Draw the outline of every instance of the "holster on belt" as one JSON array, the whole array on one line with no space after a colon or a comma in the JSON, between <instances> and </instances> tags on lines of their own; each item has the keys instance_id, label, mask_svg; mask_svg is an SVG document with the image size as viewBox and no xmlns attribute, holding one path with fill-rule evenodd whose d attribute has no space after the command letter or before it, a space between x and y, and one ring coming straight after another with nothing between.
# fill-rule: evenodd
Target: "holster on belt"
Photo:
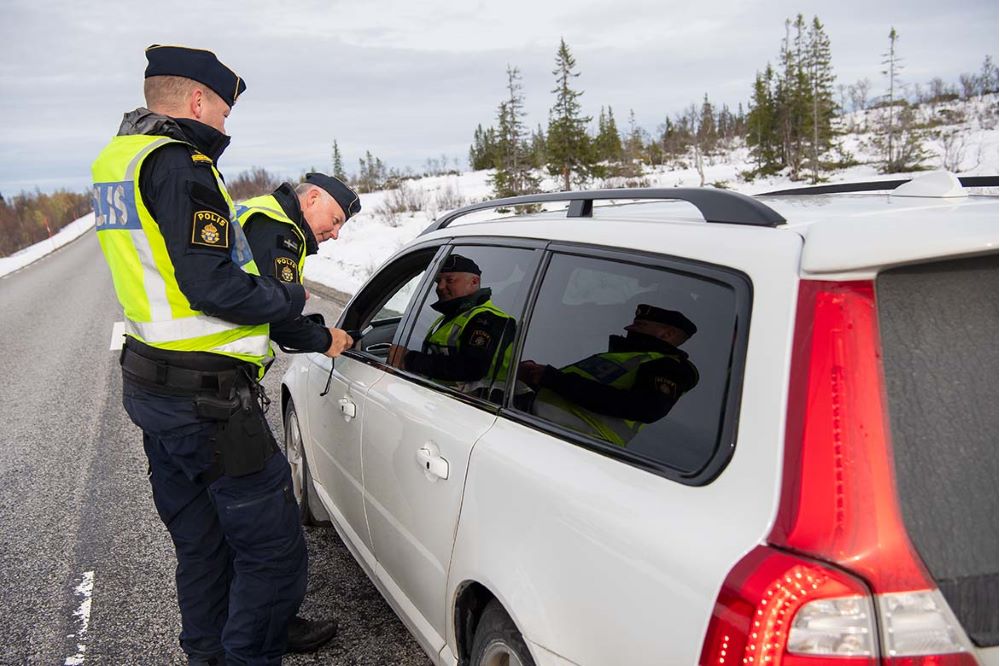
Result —
<instances>
[{"instance_id":1,"label":"holster on belt","mask_svg":"<svg viewBox=\"0 0 1000 666\"><path fill-rule=\"evenodd\" d=\"M217 422L217 432L210 442L213 447L214 467L202 475L209 483L222 474L234 477L243 476L260 471L278 447L265 416L263 407L268 401L257 379L254 367L224 356L192 352L175 352L157 349L128 337L120 359L124 376L154 391L171 395L190 396L200 417Z\"/></svg>"},{"instance_id":2,"label":"holster on belt","mask_svg":"<svg viewBox=\"0 0 1000 666\"><path fill-rule=\"evenodd\" d=\"M214 440L216 459L221 473L227 476L236 477L248 475L262 470L268 459L279 449L259 403L261 388L251 379L244 377L237 380L228 399L210 395L201 395L194 397L198 415L220 422Z\"/></svg>"}]
</instances>

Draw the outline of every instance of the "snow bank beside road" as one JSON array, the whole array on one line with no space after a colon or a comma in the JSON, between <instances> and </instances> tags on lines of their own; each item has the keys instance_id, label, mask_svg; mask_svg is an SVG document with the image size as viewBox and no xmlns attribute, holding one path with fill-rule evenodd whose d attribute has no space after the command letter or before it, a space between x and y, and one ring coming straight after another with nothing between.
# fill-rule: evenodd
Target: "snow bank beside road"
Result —
<instances>
[{"instance_id":1,"label":"snow bank beside road","mask_svg":"<svg viewBox=\"0 0 1000 666\"><path fill-rule=\"evenodd\" d=\"M74 240L93 227L95 223L93 213L90 213L69 224L52 237L23 249L9 256L0 258L0 278L28 265L68 243Z\"/></svg>"}]
</instances>

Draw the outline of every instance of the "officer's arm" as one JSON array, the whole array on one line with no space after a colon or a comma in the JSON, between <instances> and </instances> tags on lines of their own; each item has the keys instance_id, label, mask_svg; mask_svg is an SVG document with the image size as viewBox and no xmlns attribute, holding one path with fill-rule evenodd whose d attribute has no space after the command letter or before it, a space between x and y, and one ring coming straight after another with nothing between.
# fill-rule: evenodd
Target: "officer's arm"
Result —
<instances>
[{"instance_id":1,"label":"officer's arm","mask_svg":"<svg viewBox=\"0 0 1000 666\"><path fill-rule=\"evenodd\" d=\"M665 416L675 403L678 396L657 389L654 369L645 367L660 365L657 363L648 363L639 369L636 381L632 388L615 388L573 373L565 373L547 365L539 385L553 391L568 401L594 412L616 418L628 419L645 423L651 423Z\"/></svg>"},{"instance_id":2,"label":"officer's arm","mask_svg":"<svg viewBox=\"0 0 1000 666\"><path fill-rule=\"evenodd\" d=\"M143 199L160 227L179 287L194 309L239 324L258 324L284 320L299 315L306 299L302 285L283 284L272 278L252 276L244 272L229 256L237 238L228 219L228 206L218 189L210 167L192 162L188 148L181 145L169 145L155 152L143 166L140 183ZM209 225L204 220L216 220Z\"/></svg>"},{"instance_id":3,"label":"officer's arm","mask_svg":"<svg viewBox=\"0 0 1000 666\"><path fill-rule=\"evenodd\" d=\"M244 222L243 229L261 275L272 277L283 283L301 283L301 277L298 272L298 255L292 251L301 241L293 236L287 225L278 222L258 212ZM313 320L302 315L298 315L289 319L270 323L270 338L281 346L294 350L323 353L328 350L332 342L332 337L328 328Z\"/></svg>"}]
</instances>

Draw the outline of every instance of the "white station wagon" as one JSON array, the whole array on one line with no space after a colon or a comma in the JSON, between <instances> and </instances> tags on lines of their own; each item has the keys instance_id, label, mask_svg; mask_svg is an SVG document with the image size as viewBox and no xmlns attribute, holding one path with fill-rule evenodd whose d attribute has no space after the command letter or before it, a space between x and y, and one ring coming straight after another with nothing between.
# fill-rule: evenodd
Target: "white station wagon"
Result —
<instances>
[{"instance_id":1,"label":"white station wagon","mask_svg":"<svg viewBox=\"0 0 1000 666\"><path fill-rule=\"evenodd\" d=\"M286 443L304 520L328 520L435 664L512 665L969 665L998 663L998 203L996 194L972 194L962 186L998 183L937 173L902 181L826 186L751 197L713 189L655 189L547 194L476 204L445 215L379 269L346 307L338 326L359 332L356 345L334 361L316 354L298 358L282 380ZM461 293L446 277L458 273L474 291Z\"/></svg>"}]
</instances>

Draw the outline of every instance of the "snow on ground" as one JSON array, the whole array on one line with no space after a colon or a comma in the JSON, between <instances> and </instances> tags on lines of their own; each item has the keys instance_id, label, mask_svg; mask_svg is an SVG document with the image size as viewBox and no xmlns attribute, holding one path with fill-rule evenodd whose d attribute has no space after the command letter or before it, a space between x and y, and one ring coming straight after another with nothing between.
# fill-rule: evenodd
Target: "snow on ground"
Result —
<instances>
[{"instance_id":1,"label":"snow on ground","mask_svg":"<svg viewBox=\"0 0 1000 666\"><path fill-rule=\"evenodd\" d=\"M380 191L361 195L362 211L343 227L340 238L321 245L318 254L307 258L304 273L306 278L352 295L395 252L418 235L440 214L467 204L492 198L489 170L452 175L435 176L406 181L400 190ZM918 109L918 121L926 122L934 118L946 118L950 123L933 128L934 136L923 144L930 155L924 164L934 169L958 165L956 172L965 175L997 175L998 169L997 95L982 99L923 106ZM761 178L749 183L743 182L741 174L754 168L751 157L743 142L736 142L730 149L704 159L705 184L751 194L806 185L783 176ZM850 114L841 121L848 133L839 138L843 146L860 164L825 175L829 182L853 182L904 177L879 174L872 164L877 158L870 133L879 111L869 110ZM53 237L0 260L0 277L26 265L81 235L94 224L93 213L69 225ZM691 159L688 163L647 169L642 178L647 187L698 187L702 181ZM559 190L559 184L551 178L544 177L540 186L547 191ZM622 182L593 182L590 187L623 186ZM411 212L393 213L390 208L403 208L403 203Z\"/></svg>"},{"instance_id":2,"label":"snow on ground","mask_svg":"<svg viewBox=\"0 0 1000 666\"><path fill-rule=\"evenodd\" d=\"M74 240L94 226L94 214L90 213L66 226L50 238L23 249L7 257L0 257L0 278L21 268L52 252L58 248Z\"/></svg>"}]
</instances>

